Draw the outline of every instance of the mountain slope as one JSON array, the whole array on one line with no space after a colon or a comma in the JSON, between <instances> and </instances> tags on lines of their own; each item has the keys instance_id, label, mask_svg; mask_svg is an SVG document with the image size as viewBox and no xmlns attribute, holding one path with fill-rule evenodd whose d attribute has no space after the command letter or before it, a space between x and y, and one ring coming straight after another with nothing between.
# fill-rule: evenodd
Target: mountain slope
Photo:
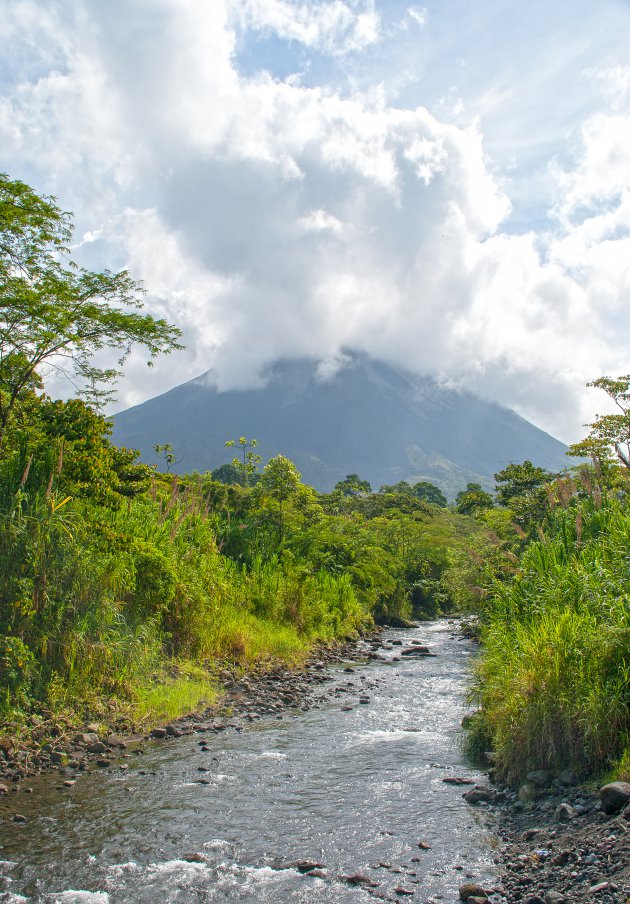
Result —
<instances>
[{"instance_id":1,"label":"mountain slope","mask_svg":"<svg viewBox=\"0 0 630 904\"><path fill-rule=\"evenodd\" d=\"M154 444L171 443L179 462L179 471L210 470L231 459L231 450L225 449L225 441L243 435L256 438L264 461L280 452L296 462L305 481L321 490L329 489L349 472L356 472L375 487L400 480L432 480L451 496L472 479L491 486L493 474L512 461L530 460L553 471L565 468L564 445L513 412L470 395L439 387L432 379L412 375L359 356L329 381L318 380L315 363L304 360L281 362L272 368L264 388L219 393L203 376L114 416L114 442L140 450L144 461L155 464Z\"/></svg>"}]
</instances>

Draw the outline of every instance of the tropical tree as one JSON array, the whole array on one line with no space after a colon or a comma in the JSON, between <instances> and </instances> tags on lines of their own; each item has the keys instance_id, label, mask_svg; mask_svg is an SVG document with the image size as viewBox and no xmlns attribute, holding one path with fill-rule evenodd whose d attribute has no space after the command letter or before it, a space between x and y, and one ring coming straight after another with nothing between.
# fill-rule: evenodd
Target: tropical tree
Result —
<instances>
[{"instance_id":1,"label":"tropical tree","mask_svg":"<svg viewBox=\"0 0 630 904\"><path fill-rule=\"evenodd\" d=\"M169 473L172 466L182 461L176 457L172 444L168 443L164 443L162 444L154 444L154 450L157 456L161 456L166 466L166 472Z\"/></svg>"},{"instance_id":2,"label":"tropical tree","mask_svg":"<svg viewBox=\"0 0 630 904\"><path fill-rule=\"evenodd\" d=\"M259 486L262 494L272 501L276 510L277 518L279 544L281 549L284 542L287 503L291 501L314 502L314 495L312 491L301 483L301 476L294 463L281 454L269 460L262 473Z\"/></svg>"},{"instance_id":3,"label":"tropical tree","mask_svg":"<svg viewBox=\"0 0 630 904\"><path fill-rule=\"evenodd\" d=\"M597 415L595 421L589 424L591 431L586 439L570 447L569 454L575 456L590 455L604 461L612 449L623 467L630 470L630 374L613 379L606 377L601 377L586 385L602 389L615 404L618 412L605 415Z\"/></svg>"},{"instance_id":4,"label":"tropical tree","mask_svg":"<svg viewBox=\"0 0 630 904\"><path fill-rule=\"evenodd\" d=\"M448 504L448 500L441 490L437 486L430 482L426 481L422 481L414 484L411 489L414 495L420 499L442 508L446 508Z\"/></svg>"},{"instance_id":5,"label":"tropical tree","mask_svg":"<svg viewBox=\"0 0 630 904\"><path fill-rule=\"evenodd\" d=\"M369 495L372 490L370 483L366 480L362 480L356 473L346 475L344 479L335 485L334 490L340 492L346 496L352 496Z\"/></svg>"},{"instance_id":6,"label":"tropical tree","mask_svg":"<svg viewBox=\"0 0 630 904\"><path fill-rule=\"evenodd\" d=\"M52 372L61 372L74 381L78 392L95 404L100 404L112 394L111 386L120 375L120 369L134 346L145 347L150 363L157 354L181 348L177 341L181 331L163 320L141 313L143 289L126 271L96 273L78 266L71 259L68 246L72 233L71 216L57 206L54 198L38 195L26 184L0 173L0 443L20 401L37 380ZM118 352L117 366L104 368L94 365L94 354L106 349Z\"/></svg>"},{"instance_id":7,"label":"tropical tree","mask_svg":"<svg viewBox=\"0 0 630 904\"><path fill-rule=\"evenodd\" d=\"M484 490L479 483L469 482L464 490L457 494L455 501L455 508L458 513L463 514L473 514L492 507L493 503L493 499L491 495Z\"/></svg>"},{"instance_id":8,"label":"tropical tree","mask_svg":"<svg viewBox=\"0 0 630 904\"><path fill-rule=\"evenodd\" d=\"M249 440L246 436L242 436L237 440L230 440L226 441L225 446L229 448L238 446L241 453L241 457L235 457L232 461L232 465L239 471L241 478L238 482L245 486L250 486L257 482L258 476L258 467L263 457L254 451L258 444L256 438Z\"/></svg>"}]
</instances>

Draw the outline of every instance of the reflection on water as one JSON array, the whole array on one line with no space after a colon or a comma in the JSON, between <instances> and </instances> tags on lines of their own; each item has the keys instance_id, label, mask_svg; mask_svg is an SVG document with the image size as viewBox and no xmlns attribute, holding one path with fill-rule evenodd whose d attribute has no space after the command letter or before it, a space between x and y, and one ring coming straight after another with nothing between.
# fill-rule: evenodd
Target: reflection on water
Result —
<instances>
[{"instance_id":1,"label":"reflection on water","mask_svg":"<svg viewBox=\"0 0 630 904\"><path fill-rule=\"evenodd\" d=\"M144 756L128 758L129 770L85 773L71 790L58 791L59 777L40 778L37 795L16 794L5 802L0 830L0 902L51 902L105 904L136 902L300 902L306 904L371 901L373 896L399 901L394 889L401 886L415 893L410 901L455 900L458 886L468 876L483 880L493 876L493 842L485 812L465 805L461 789L441 782L448 773L483 779L463 762L459 746L459 728L471 645L455 637L445 621L389 636L427 641L438 656L392 662L400 647L383 650L389 662L376 661L357 667L349 692L309 712L257 723L243 730L203 736L210 751L201 751L198 737L183 738L170 744L147 744ZM280 862L309 858L324 865L322 877L303 875L295 869L276 869ZM349 885L339 877L359 872L379 884L373 888ZM18 804L28 823L18 827L8 821ZM355 705L369 683L370 705ZM428 842L428 851L417 847L420 840Z\"/></svg>"}]
</instances>

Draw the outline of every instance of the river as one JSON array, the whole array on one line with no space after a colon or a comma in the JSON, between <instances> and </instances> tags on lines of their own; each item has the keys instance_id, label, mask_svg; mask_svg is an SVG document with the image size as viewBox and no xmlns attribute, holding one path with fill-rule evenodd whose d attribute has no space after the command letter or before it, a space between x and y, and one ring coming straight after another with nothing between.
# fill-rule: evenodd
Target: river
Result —
<instances>
[{"instance_id":1,"label":"river","mask_svg":"<svg viewBox=\"0 0 630 904\"><path fill-rule=\"evenodd\" d=\"M145 744L142 757L128 755L125 769L99 770L83 775L72 788L60 790L59 775L39 777L35 794L7 794L0 829L0 901L93 904L230 902L337 904L378 900L456 901L458 885L470 880L493 883L496 842L487 810L464 803L463 788L443 783L445 777L461 776L481 782L484 777L464 761L460 748L464 697L474 645L457 635L452 624L440 621L407 631L388 631L383 640L382 659L353 664L354 673L343 672L346 662L331 670L337 686L352 685L317 708L264 719L243 729L203 736L209 750L202 751L198 736ZM427 642L436 657L401 657L394 640ZM322 877L303 875L296 869L274 869L280 862L308 859L322 863ZM370 878L376 886L350 885L341 877L359 873ZM27 817L23 826L10 822L10 808ZM367 695L370 703L360 705L358 697Z\"/></svg>"}]
</instances>

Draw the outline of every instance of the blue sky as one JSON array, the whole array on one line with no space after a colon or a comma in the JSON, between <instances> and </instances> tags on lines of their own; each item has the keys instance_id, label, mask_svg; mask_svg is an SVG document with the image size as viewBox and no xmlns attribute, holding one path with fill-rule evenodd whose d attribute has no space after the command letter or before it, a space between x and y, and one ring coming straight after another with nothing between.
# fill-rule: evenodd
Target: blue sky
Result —
<instances>
[{"instance_id":1,"label":"blue sky","mask_svg":"<svg viewBox=\"0 0 630 904\"><path fill-rule=\"evenodd\" d=\"M181 325L188 349L146 371L140 356L131 358L118 403L125 407L210 369L219 387L255 385L265 367L279 356L308 355L322 362L322 374L343 365L343 349L353 348L505 403L567 441L578 439L602 401L583 384L601 374L629 371L630 241L630 4L619 0L534 2L492 0L403 3L396 0L150 0L5 0L0 26L0 151L3 169L52 195L76 215L76 255L90 268L124 267L146 283L148 309Z\"/></svg>"}]
</instances>

